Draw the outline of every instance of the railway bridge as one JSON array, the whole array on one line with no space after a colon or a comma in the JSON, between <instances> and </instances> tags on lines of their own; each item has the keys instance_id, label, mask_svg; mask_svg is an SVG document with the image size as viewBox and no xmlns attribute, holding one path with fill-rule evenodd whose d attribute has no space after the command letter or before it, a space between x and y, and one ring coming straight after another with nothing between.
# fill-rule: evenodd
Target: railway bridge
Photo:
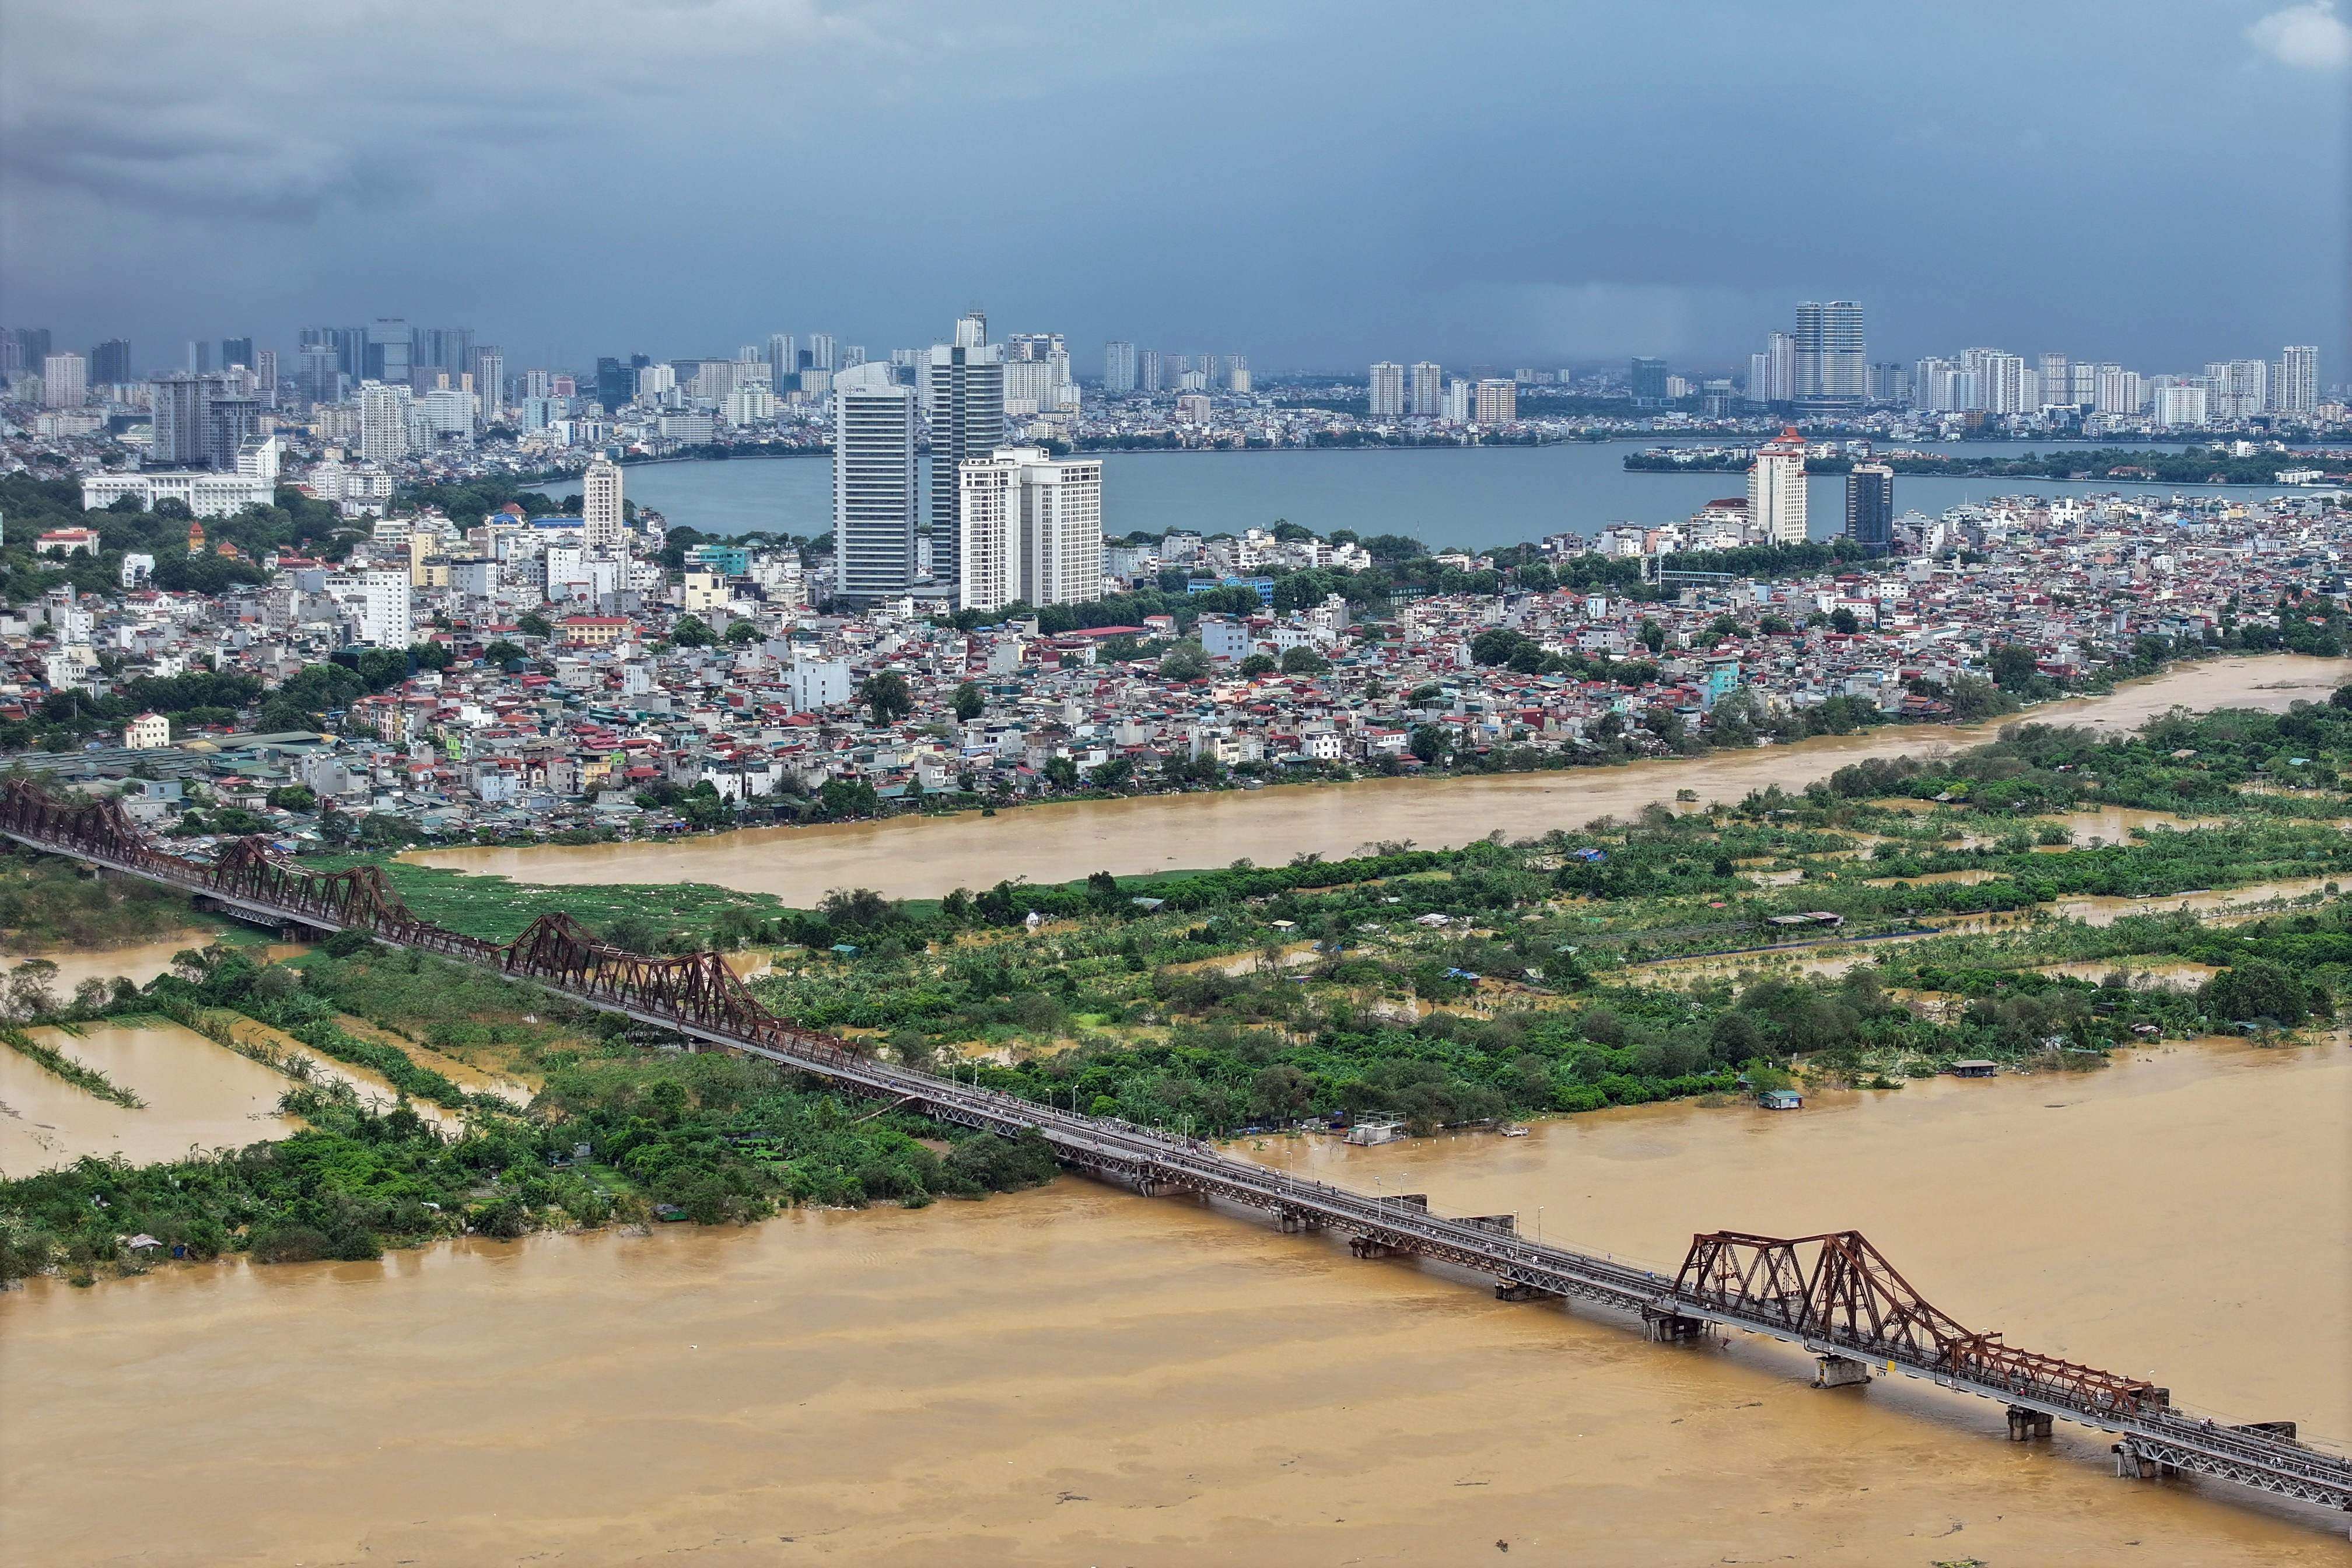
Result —
<instances>
[{"instance_id":1,"label":"railway bridge","mask_svg":"<svg viewBox=\"0 0 2352 1568\"><path fill-rule=\"evenodd\" d=\"M1739 1330L1800 1347L1816 1359L1816 1387L1867 1384L1874 1376L1906 1375L2003 1405L2012 1440L2047 1438L2061 1419L2110 1435L2118 1477L2204 1476L2334 1510L2352 1511L2352 1458L2299 1440L2294 1421L2226 1424L2177 1407L2168 1387L2010 1345L1998 1333L1972 1331L1924 1298L1859 1231L1787 1238L1724 1231L1696 1234L1678 1271L1671 1277L1519 1236L1508 1216L1443 1216L1418 1196L1370 1195L1268 1169L1162 1131L1069 1111L877 1059L769 1014L716 953L656 958L606 947L566 915L544 916L503 945L448 931L415 918L373 866L320 874L283 858L257 837L236 841L209 862L175 856L159 847L111 800L62 800L24 779L0 786L0 838L180 889L203 906L291 932L359 931L378 942L435 952L674 1033L697 1045L766 1059L859 1095L900 1104L948 1124L1007 1137L1040 1135L1063 1164L1152 1194L1183 1193L1269 1215L1285 1230L1322 1230L1347 1237L1357 1256L1424 1258L1489 1279L1503 1299L1582 1301L1638 1320L1650 1338L1670 1343Z\"/></svg>"}]
</instances>

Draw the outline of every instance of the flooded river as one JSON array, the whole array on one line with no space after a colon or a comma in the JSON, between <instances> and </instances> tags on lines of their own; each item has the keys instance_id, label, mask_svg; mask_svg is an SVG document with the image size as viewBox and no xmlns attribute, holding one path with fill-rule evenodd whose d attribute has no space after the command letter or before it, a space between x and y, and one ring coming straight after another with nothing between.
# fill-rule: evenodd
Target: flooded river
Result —
<instances>
[{"instance_id":1,"label":"flooded river","mask_svg":"<svg viewBox=\"0 0 2352 1568\"><path fill-rule=\"evenodd\" d=\"M1892 728L1786 746L1609 768L1453 780L1389 780L1027 806L995 816L900 817L879 822L760 829L653 844L435 850L413 857L420 862L550 884L701 882L774 895L794 907L813 907L833 888L869 887L896 897L933 897L1011 878L1054 884L1105 868L1119 874L1223 866L1240 857L1279 865L1306 851L1340 858L1374 841L1408 839L1423 847L1454 847L1498 829L1514 837L1579 826L1600 816L1628 816L1690 788L1703 800L1734 801L1775 784L1796 790L1852 762L1989 740L1999 726ZM2284 708L2295 700L2320 700L2352 677L2352 660L2283 657L2217 659L2131 684L2107 697L2045 705L2028 718L2127 731L2177 705Z\"/></svg>"},{"instance_id":2,"label":"flooded river","mask_svg":"<svg viewBox=\"0 0 2352 1568\"><path fill-rule=\"evenodd\" d=\"M2095 1436L2065 1429L2053 1447L2004 1442L2000 1409L1903 1383L1816 1393L1795 1359L1769 1346L1656 1347L1616 1320L1499 1302L1474 1283L1208 1210L1066 1178L1039 1192L921 1210L799 1214L750 1228L465 1243L362 1264L176 1268L80 1292L49 1281L0 1298L0 1531L16 1561L48 1563L637 1563L1807 1564L2342 1564L2342 1522L2203 1484L2117 1482ZM2352 1049L2171 1049L2088 1076L1917 1084L1896 1094L1832 1097L1794 1113L1660 1106L1541 1124L1524 1141L1467 1136L1370 1150L1275 1140L1256 1156L1469 1212L1514 1211L1547 1237L1671 1264L1698 1226L1794 1233L1857 1225L1941 1305L2028 1346L2144 1371L2237 1419L2296 1416L2316 1433L2352 1430L2352 1300L2335 1282L2352 1212Z\"/></svg>"}]
</instances>

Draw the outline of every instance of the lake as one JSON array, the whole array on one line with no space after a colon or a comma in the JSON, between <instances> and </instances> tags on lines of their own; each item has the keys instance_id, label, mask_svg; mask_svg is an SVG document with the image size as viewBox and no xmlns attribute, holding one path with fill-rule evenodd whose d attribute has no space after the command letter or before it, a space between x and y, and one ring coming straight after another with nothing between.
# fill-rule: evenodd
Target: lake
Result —
<instances>
[{"instance_id":1,"label":"lake","mask_svg":"<svg viewBox=\"0 0 2352 1568\"><path fill-rule=\"evenodd\" d=\"M1686 518L1711 498L1746 495L1744 474L1629 474L1623 457L1657 442L1645 441L1515 447L1103 454L1106 534L1237 531L1284 519L1322 533L1344 527L1362 534L1402 532L1431 545L1489 549L1569 530L1587 535L1617 521L1661 522ZM764 530L814 537L832 527L832 465L828 457L651 463L628 468L624 486L628 498L661 511L669 522L724 537ZM1934 513L1962 502L2007 494L2090 494L2146 489L2163 494L2205 487L2137 487L2122 481L2083 482L1896 476L1895 508ZM1834 537L1843 528L1843 476L1809 479L1810 533L1818 540ZM1980 442L1931 448L1982 457L2051 450L2048 444ZM550 488L558 496L577 490L576 481Z\"/></svg>"}]
</instances>

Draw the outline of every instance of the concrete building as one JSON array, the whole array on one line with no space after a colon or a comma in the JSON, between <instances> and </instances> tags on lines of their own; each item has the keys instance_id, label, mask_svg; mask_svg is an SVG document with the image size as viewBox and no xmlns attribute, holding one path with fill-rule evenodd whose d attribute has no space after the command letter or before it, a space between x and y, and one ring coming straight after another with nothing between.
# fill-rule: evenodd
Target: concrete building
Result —
<instances>
[{"instance_id":1,"label":"concrete building","mask_svg":"<svg viewBox=\"0 0 2352 1568\"><path fill-rule=\"evenodd\" d=\"M833 389L835 437L835 589L838 596L856 605L908 593L915 582L917 499L916 396L912 389L895 383L889 365L871 363L839 374Z\"/></svg>"},{"instance_id":2,"label":"concrete building","mask_svg":"<svg viewBox=\"0 0 2352 1568\"><path fill-rule=\"evenodd\" d=\"M990 614L1015 602L1037 605L1092 601L1102 596L1102 464L1097 459L1055 460L1038 447L1008 447L960 465L961 524L966 555L958 606Z\"/></svg>"},{"instance_id":3,"label":"concrete building","mask_svg":"<svg viewBox=\"0 0 2352 1568\"><path fill-rule=\"evenodd\" d=\"M615 550L621 547L625 537L622 469L617 465L601 458L592 461L583 476L583 543L591 550Z\"/></svg>"},{"instance_id":4,"label":"concrete building","mask_svg":"<svg viewBox=\"0 0 2352 1568\"><path fill-rule=\"evenodd\" d=\"M80 353L50 353L42 361L43 405L51 408L79 408L88 401L89 384L88 377L89 362Z\"/></svg>"},{"instance_id":5,"label":"concrete building","mask_svg":"<svg viewBox=\"0 0 2352 1568\"><path fill-rule=\"evenodd\" d=\"M134 750L163 749L169 747L171 739L169 720L151 710L139 714L126 723L123 734L123 744L126 749Z\"/></svg>"},{"instance_id":6,"label":"concrete building","mask_svg":"<svg viewBox=\"0 0 2352 1568\"><path fill-rule=\"evenodd\" d=\"M929 512L932 580L952 595L961 579L959 465L967 459L989 456L1003 442L1005 432L1005 365L1003 347L985 342L985 318L972 312L957 322L958 342L933 346L926 367L931 463ZM979 342L964 342L976 334Z\"/></svg>"},{"instance_id":7,"label":"concrete building","mask_svg":"<svg viewBox=\"0 0 2352 1568\"><path fill-rule=\"evenodd\" d=\"M1749 471L1748 491L1749 525L1759 543L1796 543L1807 539L1807 491L1804 469L1805 442L1792 426L1759 447Z\"/></svg>"},{"instance_id":8,"label":"concrete building","mask_svg":"<svg viewBox=\"0 0 2352 1568\"><path fill-rule=\"evenodd\" d=\"M2315 345L2289 345L2284 348L2276 371L2274 400L2276 411L2286 414L2310 414L2319 405L2318 351Z\"/></svg>"},{"instance_id":9,"label":"concrete building","mask_svg":"<svg viewBox=\"0 0 2352 1568\"><path fill-rule=\"evenodd\" d=\"M1849 472L1845 501L1845 536L1872 553L1884 553L1891 550L1893 542L1893 469L1885 464L1862 463L1854 465Z\"/></svg>"},{"instance_id":10,"label":"concrete building","mask_svg":"<svg viewBox=\"0 0 2352 1568\"><path fill-rule=\"evenodd\" d=\"M1482 426L1499 426L1517 422L1517 384L1511 379L1489 378L1477 382L1475 397L1474 421Z\"/></svg>"},{"instance_id":11,"label":"concrete building","mask_svg":"<svg viewBox=\"0 0 2352 1568\"><path fill-rule=\"evenodd\" d=\"M1130 342L1111 341L1105 343L1103 385L1105 393L1116 395L1130 394L1137 390L1138 369L1136 346Z\"/></svg>"},{"instance_id":12,"label":"concrete building","mask_svg":"<svg viewBox=\"0 0 2352 1568\"><path fill-rule=\"evenodd\" d=\"M359 390L360 433L359 452L363 461L392 462L407 456L411 448L409 415L413 395L408 386L378 380L362 381Z\"/></svg>"},{"instance_id":13,"label":"concrete building","mask_svg":"<svg viewBox=\"0 0 2352 1568\"><path fill-rule=\"evenodd\" d=\"M1444 386L1442 367L1434 362L1418 362L1411 368L1410 413L1415 417L1440 418L1444 412Z\"/></svg>"},{"instance_id":14,"label":"concrete building","mask_svg":"<svg viewBox=\"0 0 2352 1568\"><path fill-rule=\"evenodd\" d=\"M1368 416L1374 419L1403 417L1406 412L1406 385L1404 366L1391 362L1379 362L1370 367L1368 388Z\"/></svg>"},{"instance_id":15,"label":"concrete building","mask_svg":"<svg viewBox=\"0 0 2352 1568\"><path fill-rule=\"evenodd\" d=\"M1825 414L1859 412L1865 401L1867 360L1863 308L1850 300L1825 302L1807 301L1798 305L1795 338L1795 401L1801 411Z\"/></svg>"}]
</instances>

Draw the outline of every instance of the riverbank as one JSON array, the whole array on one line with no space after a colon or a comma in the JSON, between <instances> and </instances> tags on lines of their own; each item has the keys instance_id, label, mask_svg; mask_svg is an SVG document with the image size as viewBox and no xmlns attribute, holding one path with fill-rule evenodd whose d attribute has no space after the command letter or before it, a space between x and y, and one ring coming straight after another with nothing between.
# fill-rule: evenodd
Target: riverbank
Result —
<instances>
[{"instance_id":1,"label":"riverbank","mask_svg":"<svg viewBox=\"0 0 2352 1568\"><path fill-rule=\"evenodd\" d=\"M414 852L408 861L547 885L701 883L775 897L791 907L814 908L833 889L868 887L893 898L940 898L957 888L983 889L1007 878L1057 884L1105 870L1122 876L1227 864L1239 858L1280 865L1303 853L1341 859L1373 843L1410 841L1424 847L1455 847L1498 831L1510 839L1575 827L1602 815L1624 818L1691 790L1699 803L1732 803L1773 785L1796 792L1853 762L1968 746L1994 737L2003 724L2026 721L2127 731L2174 708L2253 707L2280 711L2296 700L2321 700L2352 678L2352 660L2273 655L2209 659L2124 685L2104 697L2062 700L1981 725L1888 727L1773 747L1562 772L1269 786L1259 790L1036 804L993 816L906 816L847 824L737 830L688 838L576 847L467 847Z\"/></svg>"},{"instance_id":2,"label":"riverbank","mask_svg":"<svg viewBox=\"0 0 2352 1568\"><path fill-rule=\"evenodd\" d=\"M455 1242L367 1262L167 1269L88 1293L44 1280L0 1297L0 1372L15 1412L0 1427L0 1530L26 1560L87 1563L125 1552L162 1565L388 1559L624 1563L691 1551L718 1563L811 1558L973 1563L1411 1560L1571 1563L1795 1560L1810 1563L2179 1562L2311 1565L2341 1562L2340 1521L2216 1486L2116 1482L2098 1436L2064 1427L2050 1446L2003 1442L1998 1412L1905 1383L1819 1394L1793 1359L1745 1341L1721 1350L1649 1346L1622 1321L1507 1302L1437 1270L1357 1261L1322 1237L1282 1236L1223 1213L1067 1179L978 1205L795 1212L754 1226ZM2342 1360L2310 1353L2352 1336L2343 1293L2309 1292L2310 1241L2352 1226L2352 1170L2339 1129L2352 1092L2348 1055L2217 1047L2151 1053L2090 1078L1925 1085L1773 1114L1684 1105L1611 1111L1539 1126L1528 1140L1427 1140L1375 1150L1282 1145L1360 1184L1409 1182L1449 1212L1517 1212L1553 1238L1672 1262L1696 1227L1739 1224L1779 1235L1857 1223L1938 1303L2023 1345L2167 1374L2185 1400L2243 1419L2295 1415L2322 1434L2348 1426ZM2245 1333L2252 1304L2285 1300L2321 1314L2296 1336ZM2164 1151L2164 1202L2112 1201L2156 1148ZM114 1501L127 1475L159 1526L128 1540ZM169 1397L169 1421L145 1418L131 1387ZM256 1508L272 1521L266 1553L249 1531Z\"/></svg>"}]
</instances>

